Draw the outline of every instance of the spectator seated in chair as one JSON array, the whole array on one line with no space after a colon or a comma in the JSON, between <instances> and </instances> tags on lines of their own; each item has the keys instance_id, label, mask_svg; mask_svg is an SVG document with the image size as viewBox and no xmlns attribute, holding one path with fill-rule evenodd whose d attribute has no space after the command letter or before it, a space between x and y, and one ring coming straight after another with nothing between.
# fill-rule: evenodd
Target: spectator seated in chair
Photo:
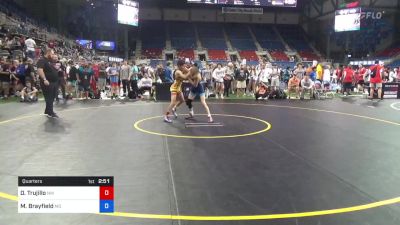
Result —
<instances>
[{"instance_id":1,"label":"spectator seated in chair","mask_svg":"<svg viewBox=\"0 0 400 225\"><path fill-rule=\"evenodd\" d=\"M296 98L300 97L299 96L300 86L300 80L298 78L296 73L294 73L292 78L289 79L288 86L288 97L290 100L291 96L291 92L293 92L293 90L296 94Z\"/></svg>"},{"instance_id":2,"label":"spectator seated in chair","mask_svg":"<svg viewBox=\"0 0 400 225\"><path fill-rule=\"evenodd\" d=\"M145 73L143 78L138 82L139 92L140 96L142 97L147 90L152 97L152 80L147 73Z\"/></svg>"},{"instance_id":3,"label":"spectator seated in chair","mask_svg":"<svg viewBox=\"0 0 400 225\"><path fill-rule=\"evenodd\" d=\"M30 80L27 80L24 88L22 89L21 94L21 102L37 102L38 100L37 94L38 90L32 84Z\"/></svg>"},{"instance_id":4,"label":"spectator seated in chair","mask_svg":"<svg viewBox=\"0 0 400 225\"><path fill-rule=\"evenodd\" d=\"M261 81L256 89L256 91L255 96L256 100L262 100L260 99L264 100L268 99L270 92L269 87L265 84L262 82Z\"/></svg>"},{"instance_id":5,"label":"spectator seated in chair","mask_svg":"<svg viewBox=\"0 0 400 225\"><path fill-rule=\"evenodd\" d=\"M308 77L310 76L304 76L302 80L301 81L301 95L300 99L304 99L305 93L308 92L309 92L310 96L310 98L314 98L315 100L314 93L315 87L314 82Z\"/></svg>"}]
</instances>

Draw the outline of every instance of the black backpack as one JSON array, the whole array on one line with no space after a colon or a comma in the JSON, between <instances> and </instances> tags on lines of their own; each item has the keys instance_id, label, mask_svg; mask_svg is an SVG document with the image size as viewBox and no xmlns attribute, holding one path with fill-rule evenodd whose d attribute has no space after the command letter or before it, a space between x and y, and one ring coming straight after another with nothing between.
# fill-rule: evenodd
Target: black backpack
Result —
<instances>
[{"instance_id":1,"label":"black backpack","mask_svg":"<svg viewBox=\"0 0 400 225\"><path fill-rule=\"evenodd\" d=\"M371 70L370 75L371 78L375 78L377 74L377 67L376 66Z\"/></svg>"}]
</instances>

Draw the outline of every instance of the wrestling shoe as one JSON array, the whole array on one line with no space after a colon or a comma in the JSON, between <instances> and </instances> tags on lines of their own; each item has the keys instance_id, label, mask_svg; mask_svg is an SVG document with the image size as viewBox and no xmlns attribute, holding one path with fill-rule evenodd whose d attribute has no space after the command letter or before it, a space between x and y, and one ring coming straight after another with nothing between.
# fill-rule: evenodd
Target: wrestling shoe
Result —
<instances>
[{"instance_id":1,"label":"wrestling shoe","mask_svg":"<svg viewBox=\"0 0 400 225\"><path fill-rule=\"evenodd\" d=\"M210 114L208 117L208 123L213 123L214 122L212 116Z\"/></svg>"},{"instance_id":2,"label":"wrestling shoe","mask_svg":"<svg viewBox=\"0 0 400 225\"><path fill-rule=\"evenodd\" d=\"M176 108L174 108L173 110L172 108L172 112L175 119L179 118L178 117L178 115L176 111Z\"/></svg>"},{"instance_id":3,"label":"wrestling shoe","mask_svg":"<svg viewBox=\"0 0 400 225\"><path fill-rule=\"evenodd\" d=\"M164 116L164 122L168 123L172 123L172 121L168 116Z\"/></svg>"}]
</instances>

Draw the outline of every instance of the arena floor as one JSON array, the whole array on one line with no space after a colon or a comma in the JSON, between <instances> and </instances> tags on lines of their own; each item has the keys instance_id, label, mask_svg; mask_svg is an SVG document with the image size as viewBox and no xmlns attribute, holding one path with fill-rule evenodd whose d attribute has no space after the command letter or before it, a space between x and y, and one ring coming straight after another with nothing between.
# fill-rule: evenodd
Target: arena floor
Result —
<instances>
[{"instance_id":1,"label":"arena floor","mask_svg":"<svg viewBox=\"0 0 400 225\"><path fill-rule=\"evenodd\" d=\"M155 225L160 224L213 224L314 225L400 225L400 113L398 100L386 100L379 102L356 98L319 101L270 101L266 102L242 101L214 101L209 104L216 122L212 127L205 123L207 117L199 116L194 120L186 120L181 116L171 124L163 123L160 116L168 103L98 101L72 102L56 106L56 110L62 119L56 120L43 116L43 103L29 105L13 103L0 105L0 224L36 224L45 225L64 224L73 225L108 224L112 225L133 224ZM115 176L115 210L119 212L112 215L84 214L17 214L17 176ZM201 113L201 107L196 102L195 110ZM181 112L188 112L182 106Z\"/></svg>"}]
</instances>

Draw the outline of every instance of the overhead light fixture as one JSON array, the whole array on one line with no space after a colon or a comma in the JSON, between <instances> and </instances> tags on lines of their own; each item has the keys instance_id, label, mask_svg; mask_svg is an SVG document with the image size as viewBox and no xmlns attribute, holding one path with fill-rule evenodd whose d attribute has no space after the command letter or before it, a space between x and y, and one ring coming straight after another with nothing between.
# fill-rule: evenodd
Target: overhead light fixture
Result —
<instances>
[{"instance_id":1,"label":"overhead light fixture","mask_svg":"<svg viewBox=\"0 0 400 225\"><path fill-rule=\"evenodd\" d=\"M94 4L92 1L91 5L93 6Z\"/></svg>"}]
</instances>

